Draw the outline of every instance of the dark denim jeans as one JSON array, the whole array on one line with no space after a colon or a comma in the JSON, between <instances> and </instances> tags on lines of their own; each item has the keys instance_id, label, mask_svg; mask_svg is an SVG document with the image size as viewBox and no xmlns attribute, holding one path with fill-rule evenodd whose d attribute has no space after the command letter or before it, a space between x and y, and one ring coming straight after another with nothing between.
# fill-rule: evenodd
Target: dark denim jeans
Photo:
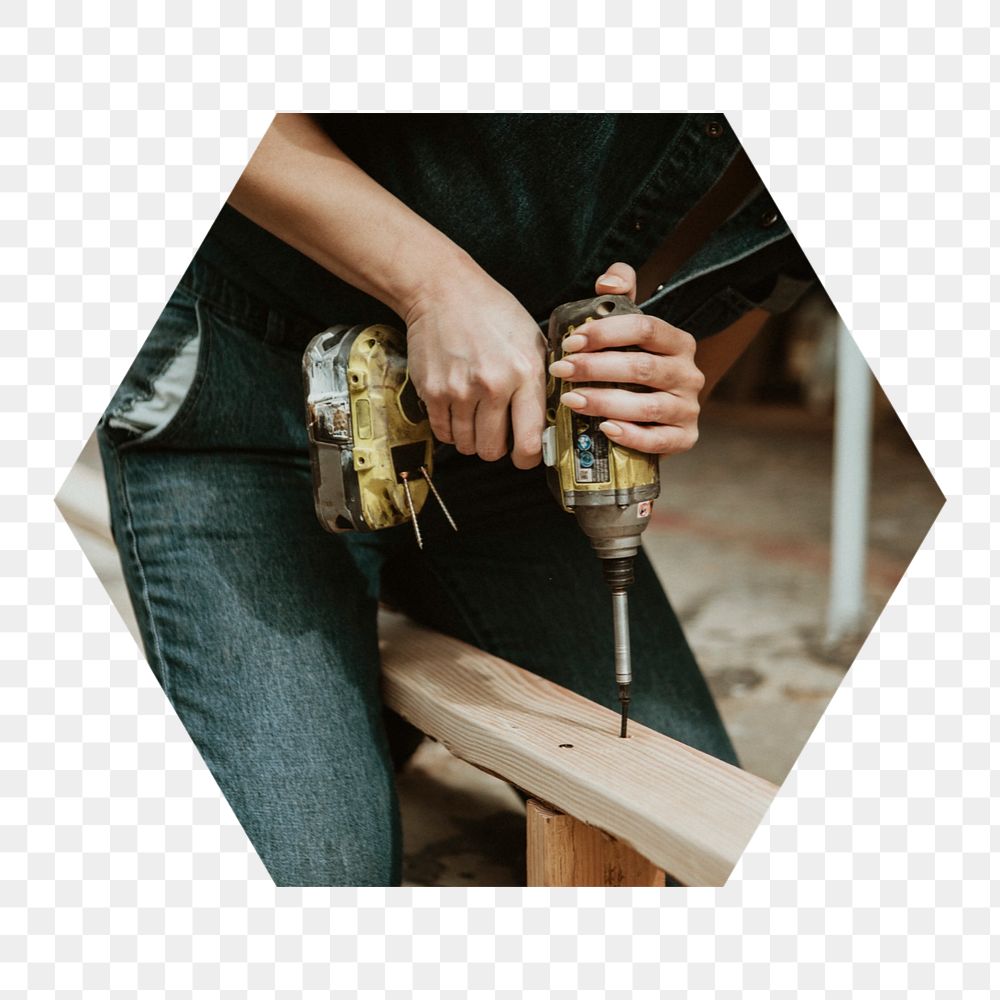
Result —
<instances>
[{"instance_id":1,"label":"dark denim jeans","mask_svg":"<svg viewBox=\"0 0 1000 1000\"><path fill-rule=\"evenodd\" d=\"M278 885L398 885L402 843L393 771L420 739L414 730L382 710L378 691L377 598L384 594L415 619L481 647L612 708L616 703L608 594L589 542L548 493L541 470L517 471L507 461L491 464L445 452L435 479L462 528L454 535L428 505L425 551L417 550L409 525L372 535L332 536L322 530L314 513L303 417L299 341L295 320L245 293L196 260L162 314L100 424L100 439L111 503L114 533L151 667ZM734 751L668 601L646 558L639 557L632 601L635 719L730 762Z\"/></svg>"}]
</instances>

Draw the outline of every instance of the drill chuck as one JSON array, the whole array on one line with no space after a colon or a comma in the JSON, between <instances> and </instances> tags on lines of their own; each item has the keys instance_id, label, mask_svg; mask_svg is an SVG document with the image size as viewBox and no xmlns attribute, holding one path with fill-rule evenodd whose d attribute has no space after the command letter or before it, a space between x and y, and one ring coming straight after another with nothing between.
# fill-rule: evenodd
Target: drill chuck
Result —
<instances>
[{"instance_id":1,"label":"drill chuck","mask_svg":"<svg viewBox=\"0 0 1000 1000\"><path fill-rule=\"evenodd\" d=\"M634 569L634 556L602 558L602 565L604 578L613 595L623 594L635 582Z\"/></svg>"}]
</instances>

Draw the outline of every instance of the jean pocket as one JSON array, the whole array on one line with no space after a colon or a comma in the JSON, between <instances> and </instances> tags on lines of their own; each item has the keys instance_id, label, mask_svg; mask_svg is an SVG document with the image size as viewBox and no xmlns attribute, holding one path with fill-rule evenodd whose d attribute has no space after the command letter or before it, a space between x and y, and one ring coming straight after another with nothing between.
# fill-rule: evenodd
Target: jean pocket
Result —
<instances>
[{"instance_id":1,"label":"jean pocket","mask_svg":"<svg viewBox=\"0 0 1000 1000\"><path fill-rule=\"evenodd\" d=\"M120 449L168 440L184 422L196 398L204 373L207 344L200 310L195 299L182 289L178 289L165 307L103 416L100 425L101 432L112 445Z\"/></svg>"}]
</instances>

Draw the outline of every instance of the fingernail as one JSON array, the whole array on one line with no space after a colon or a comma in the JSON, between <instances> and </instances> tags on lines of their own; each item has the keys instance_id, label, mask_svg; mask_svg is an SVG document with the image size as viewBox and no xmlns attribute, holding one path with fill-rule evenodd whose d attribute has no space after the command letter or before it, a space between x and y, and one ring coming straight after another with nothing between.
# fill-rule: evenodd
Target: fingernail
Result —
<instances>
[{"instance_id":1,"label":"fingernail","mask_svg":"<svg viewBox=\"0 0 1000 1000\"><path fill-rule=\"evenodd\" d=\"M606 274L598 278L598 283L606 287L614 289L622 290L626 287L626 282L621 278L614 275Z\"/></svg>"},{"instance_id":2,"label":"fingernail","mask_svg":"<svg viewBox=\"0 0 1000 1000\"><path fill-rule=\"evenodd\" d=\"M570 392L563 394L560 398L560 402L565 405L571 408L583 406L587 402L586 397L579 393L575 392Z\"/></svg>"},{"instance_id":3,"label":"fingernail","mask_svg":"<svg viewBox=\"0 0 1000 1000\"><path fill-rule=\"evenodd\" d=\"M549 366L549 373L558 378L565 378L571 376L575 370L573 364L567 360L560 360L553 363Z\"/></svg>"},{"instance_id":4,"label":"fingernail","mask_svg":"<svg viewBox=\"0 0 1000 1000\"><path fill-rule=\"evenodd\" d=\"M612 422L606 421L599 424L599 429L609 437L618 437L624 432L621 426Z\"/></svg>"},{"instance_id":5,"label":"fingernail","mask_svg":"<svg viewBox=\"0 0 1000 1000\"><path fill-rule=\"evenodd\" d=\"M586 346L587 342L586 335L575 333L565 338L562 342L562 348L565 353L571 353L580 351Z\"/></svg>"}]
</instances>

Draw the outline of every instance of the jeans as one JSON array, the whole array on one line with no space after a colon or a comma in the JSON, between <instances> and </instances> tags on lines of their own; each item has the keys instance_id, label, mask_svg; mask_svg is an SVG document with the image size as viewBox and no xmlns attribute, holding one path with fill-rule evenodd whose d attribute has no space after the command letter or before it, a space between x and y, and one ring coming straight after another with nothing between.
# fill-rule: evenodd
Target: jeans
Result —
<instances>
[{"instance_id":1,"label":"jeans","mask_svg":"<svg viewBox=\"0 0 1000 1000\"><path fill-rule=\"evenodd\" d=\"M506 460L491 465L444 448L434 479L462 529L455 535L430 501L422 520L426 538L421 552L408 524L374 534L327 535L313 511L300 373L302 330L295 318L270 308L196 259L167 305L100 423L99 437L112 510L113 530L150 666L277 885L395 885L401 878L401 836L394 773L416 746L421 734L380 705L376 610L380 596L427 625L476 645L609 707L616 706L609 596L590 543L548 492L541 469L518 471ZM632 595L633 719L733 763L734 752L680 626L647 559L639 556Z\"/></svg>"}]
</instances>

